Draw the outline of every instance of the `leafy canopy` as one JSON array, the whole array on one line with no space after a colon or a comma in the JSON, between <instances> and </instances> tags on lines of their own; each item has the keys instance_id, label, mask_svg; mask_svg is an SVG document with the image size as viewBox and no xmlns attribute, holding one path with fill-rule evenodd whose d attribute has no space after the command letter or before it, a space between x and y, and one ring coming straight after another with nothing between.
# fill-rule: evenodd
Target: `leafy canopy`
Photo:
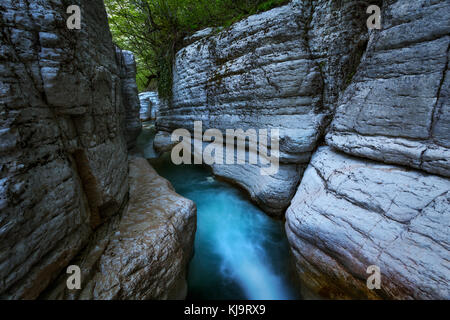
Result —
<instances>
[{"instance_id":1,"label":"leafy canopy","mask_svg":"<svg viewBox=\"0 0 450 320\"><path fill-rule=\"evenodd\" d=\"M123 49L129 50L135 53L137 64L137 82L140 91L158 89L160 97L170 97L172 88L172 69L175 53L182 47L184 38L197 31L207 27L227 27L235 22L253 14L271 9L289 2L289 0L105 0L111 30L115 43Z\"/></svg>"}]
</instances>

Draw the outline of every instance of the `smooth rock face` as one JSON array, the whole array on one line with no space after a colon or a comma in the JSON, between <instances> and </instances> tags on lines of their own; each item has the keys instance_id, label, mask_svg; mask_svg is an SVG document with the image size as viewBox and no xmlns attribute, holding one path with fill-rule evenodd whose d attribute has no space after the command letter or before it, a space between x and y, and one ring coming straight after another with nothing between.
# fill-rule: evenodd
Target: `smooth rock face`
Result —
<instances>
[{"instance_id":1,"label":"smooth rock face","mask_svg":"<svg viewBox=\"0 0 450 320\"><path fill-rule=\"evenodd\" d=\"M354 1L352 5L336 5L334 1L311 1L298 1L248 18L215 35L209 29L195 35L192 39L199 39L181 50L176 54L172 103L162 106L157 123L157 130L168 132L181 128L193 129L194 121L202 121L204 130L215 128L225 133L225 129L280 129L280 153L281 169L278 175L266 177L253 174L254 166L231 166L221 169L219 165L212 166L216 173L241 185L261 204L262 208L272 214L283 214L293 195L292 186L296 186L302 173L297 170L308 163L331 113L330 103L337 97L336 88L341 87L353 61L358 54L356 48L368 38L365 26L364 1ZM313 33L317 30L325 29L326 37ZM342 57L338 64L335 60L337 56ZM337 10L339 15L332 15ZM168 144L162 149L168 149Z\"/></svg>"},{"instance_id":2,"label":"smooth rock face","mask_svg":"<svg viewBox=\"0 0 450 320\"><path fill-rule=\"evenodd\" d=\"M445 178L403 168L351 157L333 151L328 147L322 147L317 151L305 173L302 183L287 212L286 228L293 250L302 282L312 291L326 298L385 298L408 299L450 299L449 283L450 275L450 244L448 233L450 226L450 180ZM366 285L367 268L373 264L381 268L381 290L369 291Z\"/></svg>"},{"instance_id":3,"label":"smooth rock face","mask_svg":"<svg viewBox=\"0 0 450 320\"><path fill-rule=\"evenodd\" d=\"M76 259L82 269L82 290L67 290L65 281L68 275L64 275L58 280L58 285L45 294L45 299L100 299L104 300L117 299L184 299L187 293L186 276L187 265L191 257L196 227L196 208L194 203L176 194L169 182L158 175L145 159L141 158L130 159L130 195L129 204L120 222L113 221L109 226L98 232L95 241L96 245L89 248Z\"/></svg>"},{"instance_id":4,"label":"smooth rock face","mask_svg":"<svg viewBox=\"0 0 450 320\"><path fill-rule=\"evenodd\" d=\"M297 268L305 288L315 296L333 298L449 299L450 272L449 268L450 252L448 232L450 223L449 147L450 143L448 61L450 38L450 3L446 1L400 1L383 2L382 30L371 32L368 44L355 75L338 101L334 119L325 141L332 147L322 147L317 151L304 175L296 195L286 214L286 229L297 263ZM371 264L380 267L382 275L381 290L369 290L365 282L370 275L365 272Z\"/></svg>"},{"instance_id":5,"label":"smooth rock face","mask_svg":"<svg viewBox=\"0 0 450 320\"><path fill-rule=\"evenodd\" d=\"M140 114L140 102L138 96L138 90L136 82L136 62L133 53L116 47L116 54L119 61L120 69L121 86L122 94L122 104L125 109L125 135L128 148L131 149L136 146L136 140L142 130L142 126L139 120Z\"/></svg>"},{"instance_id":6,"label":"smooth rock face","mask_svg":"<svg viewBox=\"0 0 450 320\"><path fill-rule=\"evenodd\" d=\"M160 101L159 96L157 92L144 92L140 94L139 93L140 105L140 120L143 121L156 120L159 114L160 105Z\"/></svg>"},{"instance_id":7,"label":"smooth rock face","mask_svg":"<svg viewBox=\"0 0 450 320\"><path fill-rule=\"evenodd\" d=\"M249 191L249 195L254 202L270 216L280 217L280 213L286 209L285 204L290 202L296 191L304 169L303 165L291 164L287 164L280 167L278 174L271 176L265 176L261 175L261 167L257 165L245 164L247 165L212 165L212 170L215 175L223 178L234 184L236 184L242 188Z\"/></svg>"},{"instance_id":8,"label":"smooth rock face","mask_svg":"<svg viewBox=\"0 0 450 320\"><path fill-rule=\"evenodd\" d=\"M449 73L448 69L450 34L450 3L446 1L413 1L401 0L383 8L383 30L372 33L366 54L350 86L340 101L331 131L327 137L327 142L334 147L347 153L388 163L404 165L440 175L450 177L450 150Z\"/></svg>"},{"instance_id":9,"label":"smooth rock face","mask_svg":"<svg viewBox=\"0 0 450 320\"><path fill-rule=\"evenodd\" d=\"M133 106L132 58L129 53L116 54L109 30L103 2L99 0L73 1L87 9L83 11L82 27L80 31L66 29L67 7L56 1L17 1L3 0L0 4L0 89L0 298L36 298L82 248L87 244L92 231L118 213L127 197L128 182L127 146L125 137L127 124L125 117L132 121L129 111L135 107L136 97Z\"/></svg>"}]
</instances>

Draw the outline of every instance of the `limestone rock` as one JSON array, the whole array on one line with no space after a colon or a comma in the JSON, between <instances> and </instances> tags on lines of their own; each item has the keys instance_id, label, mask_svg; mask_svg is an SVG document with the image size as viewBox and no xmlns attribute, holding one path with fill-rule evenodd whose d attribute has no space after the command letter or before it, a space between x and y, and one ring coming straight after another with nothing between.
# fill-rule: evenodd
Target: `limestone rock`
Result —
<instances>
[{"instance_id":1,"label":"limestone rock","mask_svg":"<svg viewBox=\"0 0 450 320\"><path fill-rule=\"evenodd\" d=\"M320 148L313 157L287 213L286 229L296 258L299 274L305 287L315 295L327 298L444 299L450 298L449 286L450 274L448 263L450 255L448 233L450 222L448 213L450 204L449 153L450 130L448 112L448 59L450 39L449 1L399 1L383 2L383 30L371 32L367 48L362 47L361 61L345 92L340 96L331 129L325 141L335 149L362 158L357 159L326 147ZM366 284L367 268L372 265L380 266L382 274L382 290L369 290ZM323 47L319 38L317 43L311 42L316 51ZM313 30L320 30L320 24L312 22ZM339 66L337 60L325 68ZM331 89L326 96L336 96ZM333 76L326 79L334 83ZM413 171L407 167L424 170Z\"/></svg>"},{"instance_id":2,"label":"limestone rock","mask_svg":"<svg viewBox=\"0 0 450 320\"><path fill-rule=\"evenodd\" d=\"M151 92L144 92L139 94L140 104L140 119L141 121L145 121L156 120L158 116L159 112L160 104L160 100L157 92L153 92L149 91Z\"/></svg>"},{"instance_id":3,"label":"limestone rock","mask_svg":"<svg viewBox=\"0 0 450 320\"><path fill-rule=\"evenodd\" d=\"M216 34L210 28L192 37L197 40L177 52L174 68L173 100L161 107L157 125L159 131L171 132L179 128L192 129L194 121L202 121L204 130L215 128L225 133L225 129L280 129L280 173L273 177L255 177L253 166L230 166L225 168L213 167L219 174L240 184L256 199L263 209L271 213L282 214L289 204L292 194L292 186L297 184L302 173L297 171L308 163L312 153L315 149L332 112L332 104L337 98L339 90L344 87L345 78L351 71L352 64L359 54L357 49L368 37L365 19L365 1L351 1L353 5L342 5L330 0L294 1L287 5L247 18Z\"/></svg>"},{"instance_id":4,"label":"limestone rock","mask_svg":"<svg viewBox=\"0 0 450 320\"><path fill-rule=\"evenodd\" d=\"M170 133L162 131L156 133L153 144L156 151L160 153L169 152L172 150L172 149L177 143L172 142Z\"/></svg>"},{"instance_id":5,"label":"limestone rock","mask_svg":"<svg viewBox=\"0 0 450 320\"><path fill-rule=\"evenodd\" d=\"M289 203L294 196L303 172L304 166L293 164L288 164L281 166L279 172L272 176L265 176L261 175L261 166L248 164L246 165L212 165L212 170L215 175L231 182L248 191L251 198L255 203L269 215L280 218L280 213L286 210L286 203Z\"/></svg>"},{"instance_id":6,"label":"limestone rock","mask_svg":"<svg viewBox=\"0 0 450 320\"><path fill-rule=\"evenodd\" d=\"M120 69L120 73L122 97L122 104L125 109L125 136L128 148L131 149L135 147L137 138L141 132L142 128L141 122L139 120L140 116L139 112L140 108L140 102L138 96L138 90L136 82L136 63L133 53L116 47L116 53Z\"/></svg>"},{"instance_id":7,"label":"limestone rock","mask_svg":"<svg viewBox=\"0 0 450 320\"><path fill-rule=\"evenodd\" d=\"M383 8L383 30L372 33L366 53L352 83L339 103L331 132L327 135L327 142L334 147L347 153L388 163L403 165L450 177L450 150L449 73L448 66L450 42L450 3L446 1L416 1L398 0Z\"/></svg>"},{"instance_id":8,"label":"limestone rock","mask_svg":"<svg viewBox=\"0 0 450 320\"><path fill-rule=\"evenodd\" d=\"M82 248L86 245L93 230L119 212L126 198L128 187L127 147L125 137L125 107L123 103L123 80L109 30L104 6L102 0L84 0L71 2L84 8L81 30L66 29L66 6L57 1L41 1L5 0L0 3L0 91L0 298L36 298Z\"/></svg>"},{"instance_id":9,"label":"limestone rock","mask_svg":"<svg viewBox=\"0 0 450 320\"><path fill-rule=\"evenodd\" d=\"M315 293L328 298L450 299L449 283L450 276L450 243L448 235L450 224L449 206L450 202L450 180L445 178L403 168L350 157L332 150L328 147L322 147L317 151L305 173L303 180L286 215L286 230L295 256L300 277L305 286ZM381 270L381 290L369 291L366 285L367 267L377 265Z\"/></svg>"},{"instance_id":10,"label":"limestone rock","mask_svg":"<svg viewBox=\"0 0 450 320\"><path fill-rule=\"evenodd\" d=\"M62 275L57 286L44 295L45 299L99 299L103 300L118 299L132 300L151 299L184 299L187 293L186 276L187 265L191 257L196 227L196 208L194 203L176 194L168 181L158 175L146 160L142 158L130 159L130 195L129 204L120 222L114 222L98 233L92 244L74 263L78 263L82 271L82 290L67 290L65 282L68 275Z\"/></svg>"}]
</instances>

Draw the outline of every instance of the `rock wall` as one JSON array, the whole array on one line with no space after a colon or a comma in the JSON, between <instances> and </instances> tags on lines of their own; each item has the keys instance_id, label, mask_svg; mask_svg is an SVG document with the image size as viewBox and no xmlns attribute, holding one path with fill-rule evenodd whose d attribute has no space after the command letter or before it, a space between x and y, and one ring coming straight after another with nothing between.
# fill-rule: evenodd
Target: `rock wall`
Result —
<instances>
[{"instance_id":1,"label":"rock wall","mask_svg":"<svg viewBox=\"0 0 450 320\"><path fill-rule=\"evenodd\" d=\"M194 203L176 194L168 181L160 177L144 158L137 157L130 160L130 198L129 205L120 221L114 221L108 226L96 233L96 241L79 255L74 263L80 266L82 273L82 290L69 290L66 286L67 275L62 275L54 287L49 289L43 296L47 299L93 299L110 300L124 299L128 300L169 299L184 299L187 293L186 272L188 263L193 253L193 246L196 227L196 208Z\"/></svg>"},{"instance_id":2,"label":"rock wall","mask_svg":"<svg viewBox=\"0 0 450 320\"><path fill-rule=\"evenodd\" d=\"M188 201L175 196L168 186L153 171L137 160L131 162L131 175L128 171L128 148L132 148L141 129L133 54L114 48L102 0L71 1L82 9L81 31L66 29L66 2L42 0L37 1L5 0L0 2L0 211L0 299L36 299L60 274L65 275L66 268L84 248L93 249L85 258L89 261L97 261L102 255L100 248L109 248L100 265L108 270L110 278L97 279L96 285L103 288L89 295L93 298L159 298L179 296L183 293L182 276L189 258L195 209ZM151 199L161 206L147 212L139 206L138 182L147 184L147 196L151 188L167 191L167 195L155 193ZM138 255L142 258L118 269L115 259L133 259ZM133 237L137 244L114 237L117 230ZM118 279L123 286L119 293L107 286ZM160 264L148 270L146 265L151 259L159 259ZM135 271L132 285L123 279ZM129 180L131 180L131 201L128 205ZM187 232L183 241L180 232Z\"/></svg>"},{"instance_id":3,"label":"rock wall","mask_svg":"<svg viewBox=\"0 0 450 320\"><path fill-rule=\"evenodd\" d=\"M352 157L332 150L328 147L322 147L315 154L287 213L286 229L294 254L301 279L305 288L325 298L334 299L365 298L410 299L450 299L449 285L450 271L447 261L450 255L448 231L450 226L449 208L450 204L450 183L448 179L404 168ZM367 288L367 267L377 265L381 272L381 289L372 291Z\"/></svg>"},{"instance_id":4,"label":"rock wall","mask_svg":"<svg viewBox=\"0 0 450 320\"><path fill-rule=\"evenodd\" d=\"M140 120L142 121L146 121L155 120L159 117L160 102L161 104L158 93L150 91L151 92L144 92L140 94L139 93L140 105Z\"/></svg>"},{"instance_id":5,"label":"rock wall","mask_svg":"<svg viewBox=\"0 0 450 320\"><path fill-rule=\"evenodd\" d=\"M450 26L450 3L444 0L426 1L342 1L313 0L309 1L292 1L289 5L247 18L222 31L207 29L186 40L189 44L177 53L174 69L174 89L172 102L161 108L155 147L163 151L171 150L170 132L178 128L192 129L194 121L203 120L203 129L261 129L280 128L280 172L274 176L261 176L258 165L212 165L214 173L242 186L267 213L282 216L287 208L286 227L304 287L317 296L328 298L386 298L409 299L449 298L449 246L447 232L449 224L449 150L450 136L448 63ZM368 31L366 8L374 3L382 7L382 30ZM380 266L383 278L381 290L368 290L366 268L372 265Z\"/></svg>"},{"instance_id":6,"label":"rock wall","mask_svg":"<svg viewBox=\"0 0 450 320\"><path fill-rule=\"evenodd\" d=\"M256 202L268 213L278 215L283 214L294 194L303 172L332 113L331 104L337 96L337 90L344 85L345 79L351 72L351 63L361 54L357 51L367 40L365 21L366 1L351 1L345 4L322 1L294 1L288 5L250 17L219 33L203 32L193 40L200 38L177 53L174 69L173 100L161 108L156 127L161 131L170 132L178 128L192 129L194 120L203 121L203 129L215 128L224 131L228 129L280 129L280 157L281 165L279 173L273 176L261 176L259 165L235 166L213 166L214 174L230 179L245 188Z\"/></svg>"},{"instance_id":7,"label":"rock wall","mask_svg":"<svg viewBox=\"0 0 450 320\"><path fill-rule=\"evenodd\" d=\"M116 47L116 53L120 68L120 72L122 104L125 110L125 136L128 148L131 149L136 146L136 140L142 130L142 126L139 120L140 112L140 101L138 97L138 90L136 82L136 62L133 53Z\"/></svg>"},{"instance_id":8,"label":"rock wall","mask_svg":"<svg viewBox=\"0 0 450 320\"><path fill-rule=\"evenodd\" d=\"M450 225L450 188L449 171L450 116L448 112L448 61L450 38L450 5L448 1L399 1L386 2L383 7L383 30L371 33L367 50L351 83L339 101L335 117L325 141L336 150L324 147L316 152L286 215L286 229L295 255L300 276L305 288L323 297L338 298L450 299L450 269L448 263L450 252L448 232ZM367 268L373 265L380 267L382 279L381 290L367 290Z\"/></svg>"},{"instance_id":9,"label":"rock wall","mask_svg":"<svg viewBox=\"0 0 450 320\"><path fill-rule=\"evenodd\" d=\"M372 35L363 61L352 83L339 103L332 129L327 138L327 142L334 147L347 153L388 163L404 165L447 177L450 177L450 143L449 82L448 69L450 29L449 16L449 3L445 1L417 1L408 5L403 1L398 1L384 8L384 21L383 30Z\"/></svg>"}]
</instances>

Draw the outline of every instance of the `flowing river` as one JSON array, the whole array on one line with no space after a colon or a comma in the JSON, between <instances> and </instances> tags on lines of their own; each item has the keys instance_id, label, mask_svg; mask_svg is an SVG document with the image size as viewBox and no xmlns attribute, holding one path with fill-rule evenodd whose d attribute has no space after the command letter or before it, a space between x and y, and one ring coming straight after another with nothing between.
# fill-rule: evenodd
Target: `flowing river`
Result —
<instances>
[{"instance_id":1,"label":"flowing river","mask_svg":"<svg viewBox=\"0 0 450 320\"><path fill-rule=\"evenodd\" d=\"M297 283L288 243L284 231L284 223L270 218L247 199L245 192L215 178L207 167L188 165L175 166L171 162L168 154L159 159L150 161L159 174L169 180L179 194L194 201L197 205L198 221L194 255L189 267L188 280L188 299L205 299L212 300L221 299L278 300L299 299L299 288ZM144 153L147 158L156 158L151 144L154 134L150 126L145 126L144 131L138 140L138 146Z\"/></svg>"}]
</instances>

